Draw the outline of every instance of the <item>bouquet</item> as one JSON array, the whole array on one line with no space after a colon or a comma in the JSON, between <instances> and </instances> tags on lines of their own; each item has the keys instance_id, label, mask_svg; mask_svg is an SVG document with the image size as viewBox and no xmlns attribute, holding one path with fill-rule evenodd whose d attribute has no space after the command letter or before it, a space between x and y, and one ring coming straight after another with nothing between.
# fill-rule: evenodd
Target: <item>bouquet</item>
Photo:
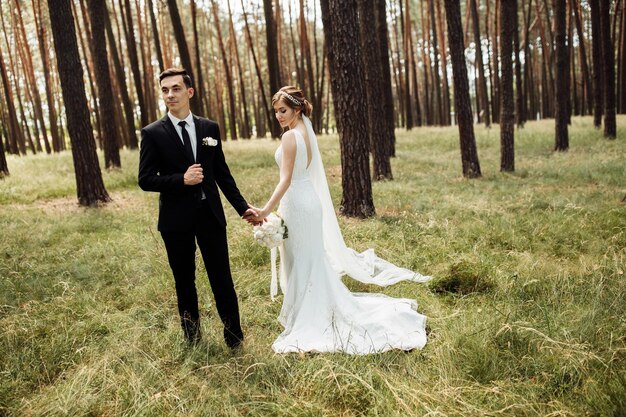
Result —
<instances>
[{"instance_id":1,"label":"bouquet","mask_svg":"<svg viewBox=\"0 0 626 417\"><path fill-rule=\"evenodd\" d=\"M253 227L254 238L257 243L268 248L275 248L280 246L281 242L288 237L288 229L283 219L278 215L272 213L267 217L267 221L262 224L263 225Z\"/></svg>"}]
</instances>

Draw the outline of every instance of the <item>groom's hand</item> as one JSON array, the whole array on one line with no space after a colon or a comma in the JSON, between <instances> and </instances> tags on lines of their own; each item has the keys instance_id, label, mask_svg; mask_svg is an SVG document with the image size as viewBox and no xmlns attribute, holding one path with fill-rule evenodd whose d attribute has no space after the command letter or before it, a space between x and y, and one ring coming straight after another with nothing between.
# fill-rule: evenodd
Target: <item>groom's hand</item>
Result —
<instances>
[{"instance_id":1,"label":"groom's hand","mask_svg":"<svg viewBox=\"0 0 626 417\"><path fill-rule=\"evenodd\" d=\"M203 178L203 172L202 168L200 164L192 164L187 170L184 175L184 184L192 186L192 185L196 185L202 182Z\"/></svg>"},{"instance_id":2,"label":"groom's hand","mask_svg":"<svg viewBox=\"0 0 626 417\"><path fill-rule=\"evenodd\" d=\"M258 215L257 209L254 207L250 205L248 205L249 207L246 211L242 217L245 220L252 225L257 226L263 224L263 219L259 220Z\"/></svg>"}]
</instances>

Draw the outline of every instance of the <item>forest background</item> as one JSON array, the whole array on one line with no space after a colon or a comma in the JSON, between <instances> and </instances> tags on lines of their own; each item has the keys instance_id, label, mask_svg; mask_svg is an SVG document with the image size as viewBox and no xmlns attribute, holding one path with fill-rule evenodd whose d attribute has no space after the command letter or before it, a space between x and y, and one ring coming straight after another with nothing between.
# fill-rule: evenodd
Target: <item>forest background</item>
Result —
<instances>
[{"instance_id":1,"label":"forest background","mask_svg":"<svg viewBox=\"0 0 626 417\"><path fill-rule=\"evenodd\" d=\"M530 0L255 1L97 0L0 0L0 45L2 86L0 93L0 415L626 415L624 268L626 258L624 113L626 109L626 1ZM427 286L404 284L383 291L388 295L415 298L429 319L429 343L424 351L352 358L341 355L272 356L269 346L280 330L276 321L279 305L267 299L269 253L253 244L248 227L228 213L232 259L248 340L242 353L234 355L219 344L210 292L200 274L207 344L189 351L179 339L170 273L155 231L157 200L135 186L141 127L164 115L156 75L168 66L183 66L191 72L197 88L192 110L219 122L227 158L245 196L257 203L269 196L275 171L272 155L279 132L268 101L281 85L299 85L314 106L313 124L318 132L332 193L348 245L360 249L375 247L386 259L437 278ZM348 282L353 291L382 291Z\"/></svg>"}]
</instances>

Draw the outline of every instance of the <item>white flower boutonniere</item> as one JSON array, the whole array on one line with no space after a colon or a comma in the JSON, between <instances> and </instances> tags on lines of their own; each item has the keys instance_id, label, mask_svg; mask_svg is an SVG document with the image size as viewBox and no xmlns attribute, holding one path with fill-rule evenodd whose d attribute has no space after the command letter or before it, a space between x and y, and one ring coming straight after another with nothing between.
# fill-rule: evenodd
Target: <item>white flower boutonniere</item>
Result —
<instances>
[{"instance_id":1,"label":"white flower boutonniere","mask_svg":"<svg viewBox=\"0 0 626 417\"><path fill-rule=\"evenodd\" d=\"M202 139L202 145L205 146L217 146L218 142L217 140L211 137L206 137Z\"/></svg>"}]
</instances>

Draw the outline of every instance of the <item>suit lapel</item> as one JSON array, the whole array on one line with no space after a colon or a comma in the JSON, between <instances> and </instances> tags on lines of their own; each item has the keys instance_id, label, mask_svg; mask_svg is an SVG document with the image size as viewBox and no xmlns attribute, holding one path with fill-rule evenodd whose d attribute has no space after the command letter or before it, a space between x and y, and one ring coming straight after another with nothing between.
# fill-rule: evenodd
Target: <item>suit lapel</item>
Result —
<instances>
[{"instance_id":1,"label":"suit lapel","mask_svg":"<svg viewBox=\"0 0 626 417\"><path fill-rule=\"evenodd\" d=\"M194 163L194 161L190 161L184 146L181 139L176 130L167 113L164 118L161 119L161 122L164 129L168 134L169 138L174 142L175 146L183 155L189 162Z\"/></svg>"}]
</instances>

